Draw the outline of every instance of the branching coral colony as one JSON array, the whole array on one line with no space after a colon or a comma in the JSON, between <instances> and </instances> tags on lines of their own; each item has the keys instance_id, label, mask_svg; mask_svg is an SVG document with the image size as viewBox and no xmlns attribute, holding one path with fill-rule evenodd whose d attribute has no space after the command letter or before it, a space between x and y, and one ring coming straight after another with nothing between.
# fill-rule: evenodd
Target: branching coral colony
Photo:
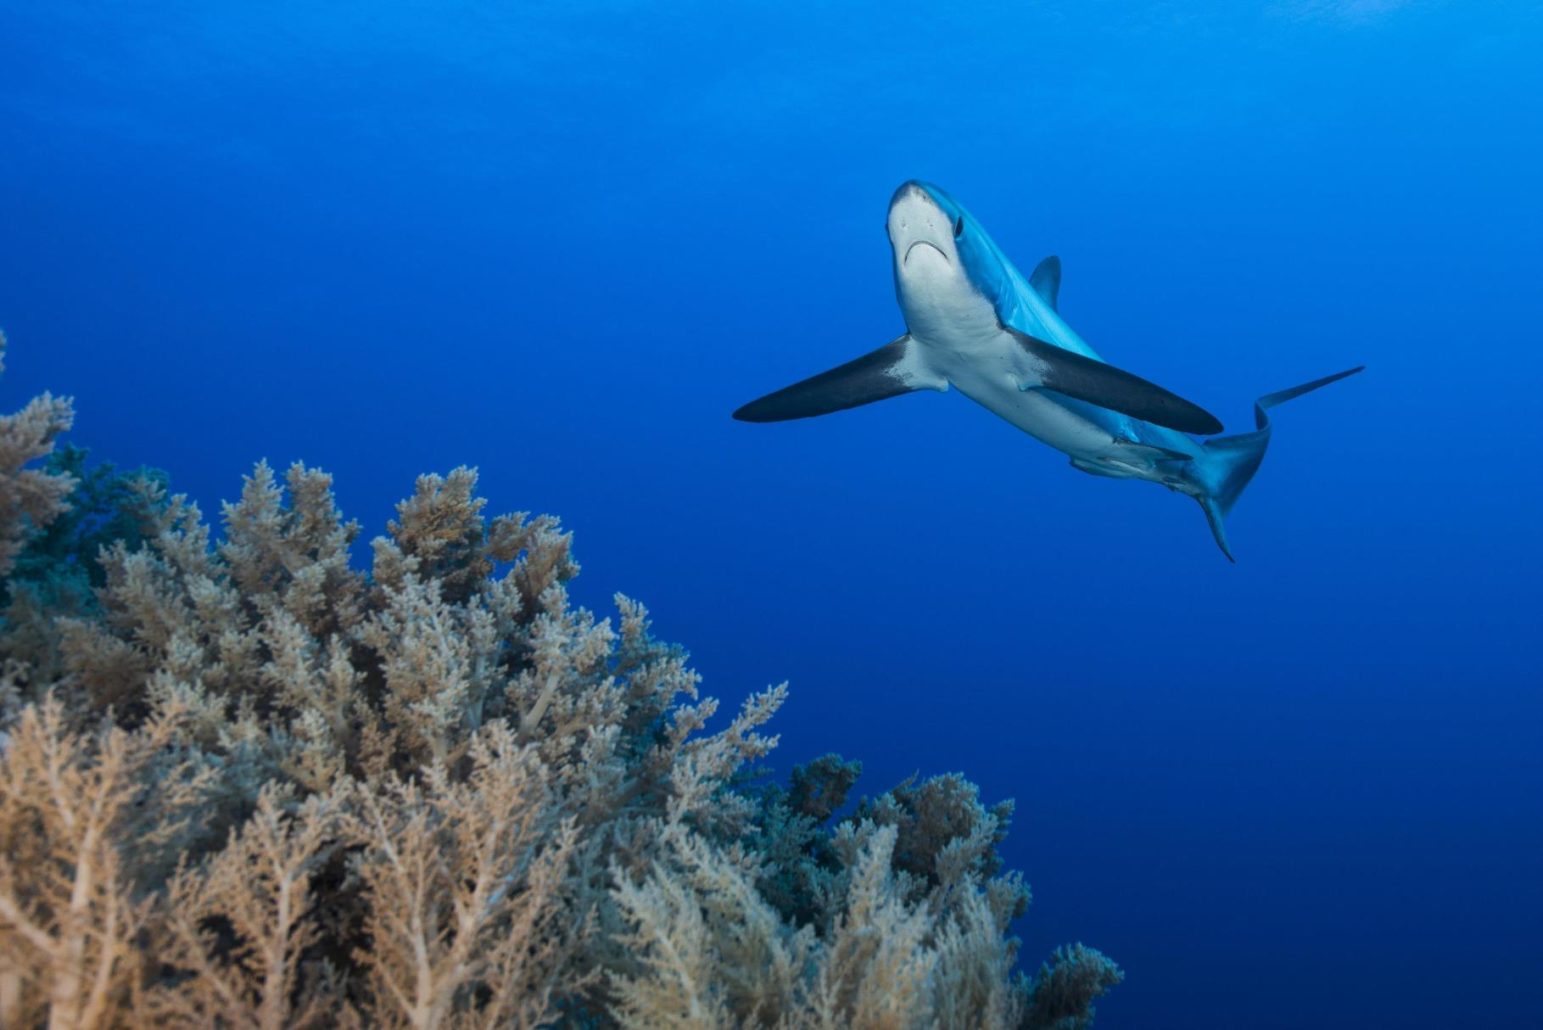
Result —
<instances>
[{"instance_id":1,"label":"branching coral colony","mask_svg":"<svg viewBox=\"0 0 1543 1030\"><path fill-rule=\"evenodd\" d=\"M439 1027L1084 1027L1119 970L1082 946L1060 949L1032 980L1018 973L1009 923L1028 906L1028 887L996 858L1011 806L983 807L972 784L955 775L904 784L838 818L858 768L831 756L794 771L790 788L756 785L746 771L777 743L761 729L786 697L782 686L755 695L716 733L682 651L652 640L644 607L619 595L615 623L569 604L570 538L551 517L484 516L471 469L420 478L361 573L348 559L360 527L337 512L326 473L295 464L281 478L261 463L222 512L221 539L157 477L86 469L78 451L53 449L72 419L69 401L42 396L0 422L0 569L6 574L0 658L0 1026Z\"/></svg>"}]
</instances>

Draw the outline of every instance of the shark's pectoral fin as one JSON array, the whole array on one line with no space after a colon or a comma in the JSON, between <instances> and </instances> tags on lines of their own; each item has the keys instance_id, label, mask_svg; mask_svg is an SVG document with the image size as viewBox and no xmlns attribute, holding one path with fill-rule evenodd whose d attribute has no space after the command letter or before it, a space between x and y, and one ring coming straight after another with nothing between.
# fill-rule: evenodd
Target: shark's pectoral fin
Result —
<instances>
[{"instance_id":1,"label":"shark's pectoral fin","mask_svg":"<svg viewBox=\"0 0 1543 1030\"><path fill-rule=\"evenodd\" d=\"M1160 426L1201 435L1215 434L1223 430L1222 423L1202 408L1151 382L1102 362L1057 346L1009 327L1003 327L1032 359L1032 375L1020 381L1020 389L1044 388Z\"/></svg>"},{"instance_id":2,"label":"shark's pectoral fin","mask_svg":"<svg viewBox=\"0 0 1543 1030\"><path fill-rule=\"evenodd\" d=\"M1059 288L1061 279L1061 263L1058 256L1053 255L1043 259L1035 268L1029 277L1029 284L1049 305L1053 310L1057 309Z\"/></svg>"},{"instance_id":3,"label":"shark's pectoral fin","mask_svg":"<svg viewBox=\"0 0 1543 1030\"><path fill-rule=\"evenodd\" d=\"M928 369L921 359L920 350L908 334L866 355L750 402L734 412L734 419L752 422L770 422L813 417L924 389L942 391L948 388L947 380Z\"/></svg>"}]
</instances>

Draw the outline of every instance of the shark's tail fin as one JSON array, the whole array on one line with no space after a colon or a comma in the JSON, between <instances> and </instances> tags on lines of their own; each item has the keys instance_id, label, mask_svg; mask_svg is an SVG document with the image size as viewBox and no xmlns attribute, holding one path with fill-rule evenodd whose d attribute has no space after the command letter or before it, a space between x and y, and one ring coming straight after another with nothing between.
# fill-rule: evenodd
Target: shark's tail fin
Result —
<instances>
[{"instance_id":1,"label":"shark's tail fin","mask_svg":"<svg viewBox=\"0 0 1543 1030\"><path fill-rule=\"evenodd\" d=\"M1244 489L1252 479L1262 461L1270 439L1271 425L1267 412L1273 407L1362 371L1364 365L1260 397L1255 404L1256 431L1208 440L1204 443L1208 457L1210 494L1199 499L1217 543L1229 560L1234 560L1226 537L1224 521Z\"/></svg>"}]
</instances>

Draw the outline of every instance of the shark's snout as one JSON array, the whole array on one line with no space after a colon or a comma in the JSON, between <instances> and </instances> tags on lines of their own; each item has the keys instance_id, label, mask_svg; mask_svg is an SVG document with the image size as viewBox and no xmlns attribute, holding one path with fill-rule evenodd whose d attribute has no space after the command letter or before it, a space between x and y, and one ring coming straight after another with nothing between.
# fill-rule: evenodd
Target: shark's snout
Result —
<instances>
[{"instance_id":1,"label":"shark's snout","mask_svg":"<svg viewBox=\"0 0 1543 1030\"><path fill-rule=\"evenodd\" d=\"M888 228L892 239L896 237L897 230L919 234L927 232L936 227L932 224L946 219L937 202L925 185L915 180L910 180L900 186L892 196L888 211Z\"/></svg>"},{"instance_id":2,"label":"shark's snout","mask_svg":"<svg viewBox=\"0 0 1543 1030\"><path fill-rule=\"evenodd\" d=\"M926 188L919 180L907 180L898 187L891 198L889 206L892 211L901 201L919 199L931 200Z\"/></svg>"},{"instance_id":3,"label":"shark's snout","mask_svg":"<svg viewBox=\"0 0 1543 1030\"><path fill-rule=\"evenodd\" d=\"M897 261L903 268L918 249L933 251L946 262L952 263L952 237L950 220L927 185L916 180L911 180L902 184L891 197L887 221L887 230Z\"/></svg>"}]
</instances>

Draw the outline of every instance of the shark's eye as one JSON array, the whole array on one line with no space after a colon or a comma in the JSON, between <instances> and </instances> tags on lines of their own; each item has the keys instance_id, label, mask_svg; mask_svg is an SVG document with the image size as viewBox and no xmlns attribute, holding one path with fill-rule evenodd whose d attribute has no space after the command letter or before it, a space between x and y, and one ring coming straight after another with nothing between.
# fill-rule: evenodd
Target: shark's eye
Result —
<instances>
[{"instance_id":1,"label":"shark's eye","mask_svg":"<svg viewBox=\"0 0 1543 1030\"><path fill-rule=\"evenodd\" d=\"M964 222L962 214L956 220L953 227L953 236L957 239L962 236L964 229Z\"/></svg>"}]
</instances>

